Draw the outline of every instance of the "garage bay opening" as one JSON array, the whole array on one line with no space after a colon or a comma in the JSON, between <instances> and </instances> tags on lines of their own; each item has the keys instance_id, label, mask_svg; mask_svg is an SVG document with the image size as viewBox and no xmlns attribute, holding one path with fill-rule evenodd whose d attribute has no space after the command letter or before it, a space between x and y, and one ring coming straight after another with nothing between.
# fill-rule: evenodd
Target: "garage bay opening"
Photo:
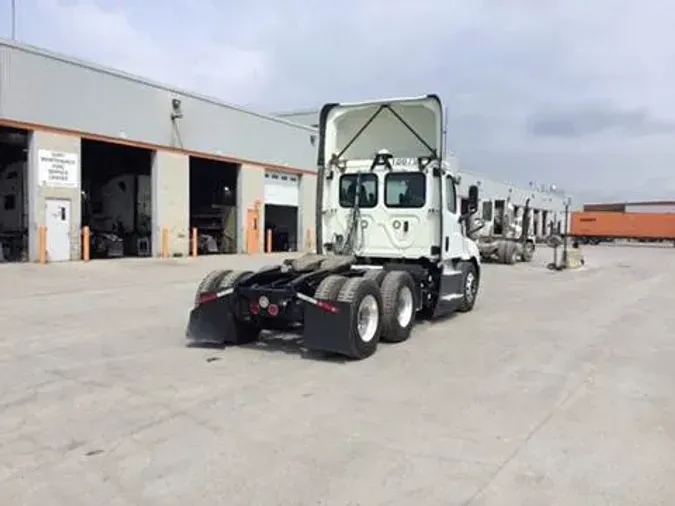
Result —
<instances>
[{"instance_id":1,"label":"garage bay opening","mask_svg":"<svg viewBox=\"0 0 675 506\"><path fill-rule=\"evenodd\" d=\"M152 160L152 150L92 140L83 139L81 147L82 195L82 227L88 226L90 231L90 258L119 258L127 256L151 257L152 215L152 186L151 182Z\"/></svg>"},{"instance_id":2,"label":"garage bay opening","mask_svg":"<svg viewBox=\"0 0 675 506\"><path fill-rule=\"evenodd\" d=\"M237 164L191 156L189 161L190 209L190 227L191 231L196 228L198 235L198 251L199 255L208 254L233 254L237 252L237 180L239 168Z\"/></svg>"},{"instance_id":3,"label":"garage bay opening","mask_svg":"<svg viewBox=\"0 0 675 506\"><path fill-rule=\"evenodd\" d=\"M27 168L29 133L28 131L4 127L0 127L0 262L28 261L28 205Z\"/></svg>"},{"instance_id":4,"label":"garage bay opening","mask_svg":"<svg viewBox=\"0 0 675 506\"><path fill-rule=\"evenodd\" d=\"M299 242L298 233L299 228L298 224L299 220L298 210L300 197L300 179L299 175L271 171L267 171L265 175L265 251L276 252L288 252L297 251Z\"/></svg>"}]
</instances>

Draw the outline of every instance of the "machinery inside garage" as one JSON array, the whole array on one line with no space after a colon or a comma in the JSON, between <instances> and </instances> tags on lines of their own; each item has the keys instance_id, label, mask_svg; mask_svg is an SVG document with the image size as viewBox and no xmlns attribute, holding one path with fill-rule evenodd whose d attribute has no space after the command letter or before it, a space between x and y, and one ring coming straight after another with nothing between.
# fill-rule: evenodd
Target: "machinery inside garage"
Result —
<instances>
[{"instance_id":1,"label":"machinery inside garage","mask_svg":"<svg viewBox=\"0 0 675 506\"><path fill-rule=\"evenodd\" d=\"M190 230L196 228L198 232L198 254L231 254L237 252L237 214L236 210L237 182L239 166L236 164L191 156L189 161L190 209Z\"/></svg>"},{"instance_id":2,"label":"machinery inside garage","mask_svg":"<svg viewBox=\"0 0 675 506\"><path fill-rule=\"evenodd\" d=\"M298 211L300 200L300 177L296 175L271 171L265 172L265 250L274 252L297 251L299 242L298 233L298 222L299 218Z\"/></svg>"},{"instance_id":3,"label":"machinery inside garage","mask_svg":"<svg viewBox=\"0 0 675 506\"><path fill-rule=\"evenodd\" d=\"M27 163L29 131L0 127L0 262L21 261L27 261L28 233Z\"/></svg>"},{"instance_id":4,"label":"machinery inside garage","mask_svg":"<svg viewBox=\"0 0 675 506\"><path fill-rule=\"evenodd\" d=\"M118 258L126 256L151 256L152 216L152 191L151 176L153 152L145 149L86 139L82 139L81 150L82 196L82 227L88 226L90 231L90 250L91 258Z\"/></svg>"}]
</instances>

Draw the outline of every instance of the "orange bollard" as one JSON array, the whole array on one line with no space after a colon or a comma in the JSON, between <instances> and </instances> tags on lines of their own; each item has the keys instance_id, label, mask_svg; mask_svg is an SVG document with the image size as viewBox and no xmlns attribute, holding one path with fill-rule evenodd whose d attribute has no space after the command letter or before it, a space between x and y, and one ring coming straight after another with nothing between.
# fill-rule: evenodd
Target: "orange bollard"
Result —
<instances>
[{"instance_id":1,"label":"orange bollard","mask_svg":"<svg viewBox=\"0 0 675 506\"><path fill-rule=\"evenodd\" d=\"M269 229L266 232L266 253L271 253L272 251L272 231L273 230Z\"/></svg>"},{"instance_id":2,"label":"orange bollard","mask_svg":"<svg viewBox=\"0 0 675 506\"><path fill-rule=\"evenodd\" d=\"M47 264L47 230L46 226L39 226L39 264Z\"/></svg>"},{"instance_id":3,"label":"orange bollard","mask_svg":"<svg viewBox=\"0 0 675 506\"><path fill-rule=\"evenodd\" d=\"M161 244L161 257L167 259L165 258L169 258L169 231L167 227L162 227Z\"/></svg>"},{"instance_id":4,"label":"orange bollard","mask_svg":"<svg viewBox=\"0 0 675 506\"><path fill-rule=\"evenodd\" d=\"M197 258L198 254L198 230L195 226L192 231L192 256Z\"/></svg>"},{"instance_id":5,"label":"orange bollard","mask_svg":"<svg viewBox=\"0 0 675 506\"><path fill-rule=\"evenodd\" d=\"M90 227L86 226L83 228L82 241L83 259L86 263L90 261Z\"/></svg>"}]
</instances>

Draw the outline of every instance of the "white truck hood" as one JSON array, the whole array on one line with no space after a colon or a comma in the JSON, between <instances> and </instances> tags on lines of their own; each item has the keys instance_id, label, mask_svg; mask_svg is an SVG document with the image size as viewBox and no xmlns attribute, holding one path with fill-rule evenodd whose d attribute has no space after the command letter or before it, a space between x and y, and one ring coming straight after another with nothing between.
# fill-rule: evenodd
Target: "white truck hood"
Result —
<instances>
[{"instance_id":1,"label":"white truck hood","mask_svg":"<svg viewBox=\"0 0 675 506\"><path fill-rule=\"evenodd\" d=\"M320 157L327 166L331 159L348 160L372 160L379 151L386 150L395 158L441 157L443 152L443 109L439 98L433 95L422 97L396 99L344 104L329 104L322 109L320 126L322 141Z\"/></svg>"}]
</instances>

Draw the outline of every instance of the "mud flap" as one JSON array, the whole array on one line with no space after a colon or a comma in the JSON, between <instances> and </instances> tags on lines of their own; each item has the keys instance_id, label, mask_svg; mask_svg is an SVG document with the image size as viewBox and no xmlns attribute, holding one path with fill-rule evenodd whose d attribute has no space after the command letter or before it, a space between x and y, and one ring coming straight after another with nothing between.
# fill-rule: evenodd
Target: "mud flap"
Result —
<instances>
[{"instance_id":1,"label":"mud flap","mask_svg":"<svg viewBox=\"0 0 675 506\"><path fill-rule=\"evenodd\" d=\"M234 315L232 311L231 296L225 296L199 305L191 310L186 331L186 337L191 344L215 344L219 345L230 344L237 344L236 339L237 334L234 327Z\"/></svg>"},{"instance_id":2,"label":"mud flap","mask_svg":"<svg viewBox=\"0 0 675 506\"><path fill-rule=\"evenodd\" d=\"M353 329L351 310L351 305L345 302L317 299L321 302L325 302L336 308L339 312L333 313L320 308L312 303L305 303L304 316L303 344L307 349L349 355L353 354L354 340L352 335Z\"/></svg>"}]
</instances>

